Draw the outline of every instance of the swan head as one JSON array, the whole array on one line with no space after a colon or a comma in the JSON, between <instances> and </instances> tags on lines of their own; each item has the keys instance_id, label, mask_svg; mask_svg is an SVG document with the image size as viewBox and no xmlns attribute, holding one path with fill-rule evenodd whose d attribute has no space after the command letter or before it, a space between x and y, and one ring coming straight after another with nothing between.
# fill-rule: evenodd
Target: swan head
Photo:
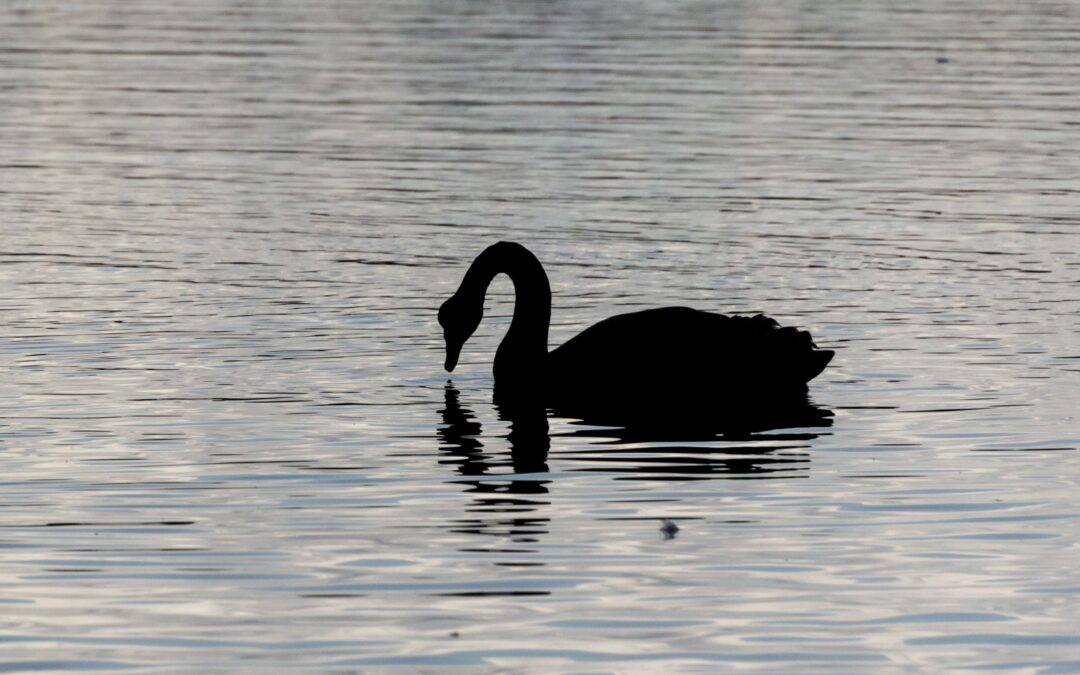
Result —
<instances>
[{"instance_id":1,"label":"swan head","mask_svg":"<svg viewBox=\"0 0 1080 675\"><path fill-rule=\"evenodd\" d=\"M483 305L465 301L456 294L444 302L439 311L438 316L439 322L443 329L446 348L445 369L452 372L456 366L463 345L474 332L479 325L483 315Z\"/></svg>"}]
</instances>

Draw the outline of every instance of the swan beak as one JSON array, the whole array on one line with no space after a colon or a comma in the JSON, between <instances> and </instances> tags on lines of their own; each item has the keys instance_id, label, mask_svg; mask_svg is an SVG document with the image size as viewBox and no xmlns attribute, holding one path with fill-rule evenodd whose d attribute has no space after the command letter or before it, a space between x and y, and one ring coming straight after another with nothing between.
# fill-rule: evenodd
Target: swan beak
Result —
<instances>
[{"instance_id":1,"label":"swan beak","mask_svg":"<svg viewBox=\"0 0 1080 675\"><path fill-rule=\"evenodd\" d=\"M451 372L453 371L457 364L462 345L461 343L454 343L447 339L446 346L446 352L445 367L446 371Z\"/></svg>"}]
</instances>

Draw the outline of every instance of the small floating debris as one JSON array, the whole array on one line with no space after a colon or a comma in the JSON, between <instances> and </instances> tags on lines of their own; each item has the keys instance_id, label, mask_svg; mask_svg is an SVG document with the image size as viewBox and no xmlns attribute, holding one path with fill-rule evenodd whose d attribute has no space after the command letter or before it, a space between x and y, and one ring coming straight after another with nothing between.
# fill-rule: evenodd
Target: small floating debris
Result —
<instances>
[{"instance_id":1,"label":"small floating debris","mask_svg":"<svg viewBox=\"0 0 1080 675\"><path fill-rule=\"evenodd\" d=\"M665 540L669 540L674 538L679 530L680 529L674 521L665 518L661 520L660 530Z\"/></svg>"}]
</instances>

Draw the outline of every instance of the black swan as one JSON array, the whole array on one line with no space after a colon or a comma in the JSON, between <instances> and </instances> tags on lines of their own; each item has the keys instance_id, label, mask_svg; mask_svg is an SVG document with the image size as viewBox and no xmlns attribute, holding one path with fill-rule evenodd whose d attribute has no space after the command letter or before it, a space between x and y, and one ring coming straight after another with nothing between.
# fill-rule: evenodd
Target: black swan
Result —
<instances>
[{"instance_id":1,"label":"black swan","mask_svg":"<svg viewBox=\"0 0 1080 675\"><path fill-rule=\"evenodd\" d=\"M505 401L509 398L538 400L555 409L614 409L647 411L693 407L703 410L720 406L729 411L743 407L806 402L806 383L822 372L834 355L834 351L818 349L807 332L783 327L767 316L729 316L681 307L667 307L617 315L596 323L549 353L547 342L551 308L551 293L548 279L538 259L525 246L501 241L484 250L471 265L457 291L440 308L438 318L444 332L447 371L454 371L462 346L474 332L482 319L485 294L491 280L501 272L510 276L515 288L515 308L510 326L494 358L495 396Z\"/></svg>"}]
</instances>

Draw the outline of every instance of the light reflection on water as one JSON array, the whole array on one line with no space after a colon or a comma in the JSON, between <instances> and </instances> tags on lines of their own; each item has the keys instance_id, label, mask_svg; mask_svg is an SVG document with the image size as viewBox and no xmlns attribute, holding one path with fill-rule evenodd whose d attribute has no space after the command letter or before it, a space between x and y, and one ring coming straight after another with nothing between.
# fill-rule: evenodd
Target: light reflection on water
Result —
<instances>
[{"instance_id":1,"label":"light reflection on water","mask_svg":"<svg viewBox=\"0 0 1080 675\"><path fill-rule=\"evenodd\" d=\"M0 231L0 365L0 669L248 668L252 663L311 670L450 665L475 669L731 669L867 672L957 668L1066 671L1076 666L1078 501L1078 274L1076 114L1080 15L1062 3L859 4L523 3L166 4L16 2L0 29ZM510 283L493 283L485 322L448 383L434 313L476 253L497 238L525 242L546 265L554 290L552 345L611 313L669 304L769 315L807 328L838 357L810 390L825 417L736 437L697 430L648 434L561 418L516 418L491 404L490 359L512 311ZM679 524L676 537L663 538L663 518Z\"/></svg>"}]
</instances>

